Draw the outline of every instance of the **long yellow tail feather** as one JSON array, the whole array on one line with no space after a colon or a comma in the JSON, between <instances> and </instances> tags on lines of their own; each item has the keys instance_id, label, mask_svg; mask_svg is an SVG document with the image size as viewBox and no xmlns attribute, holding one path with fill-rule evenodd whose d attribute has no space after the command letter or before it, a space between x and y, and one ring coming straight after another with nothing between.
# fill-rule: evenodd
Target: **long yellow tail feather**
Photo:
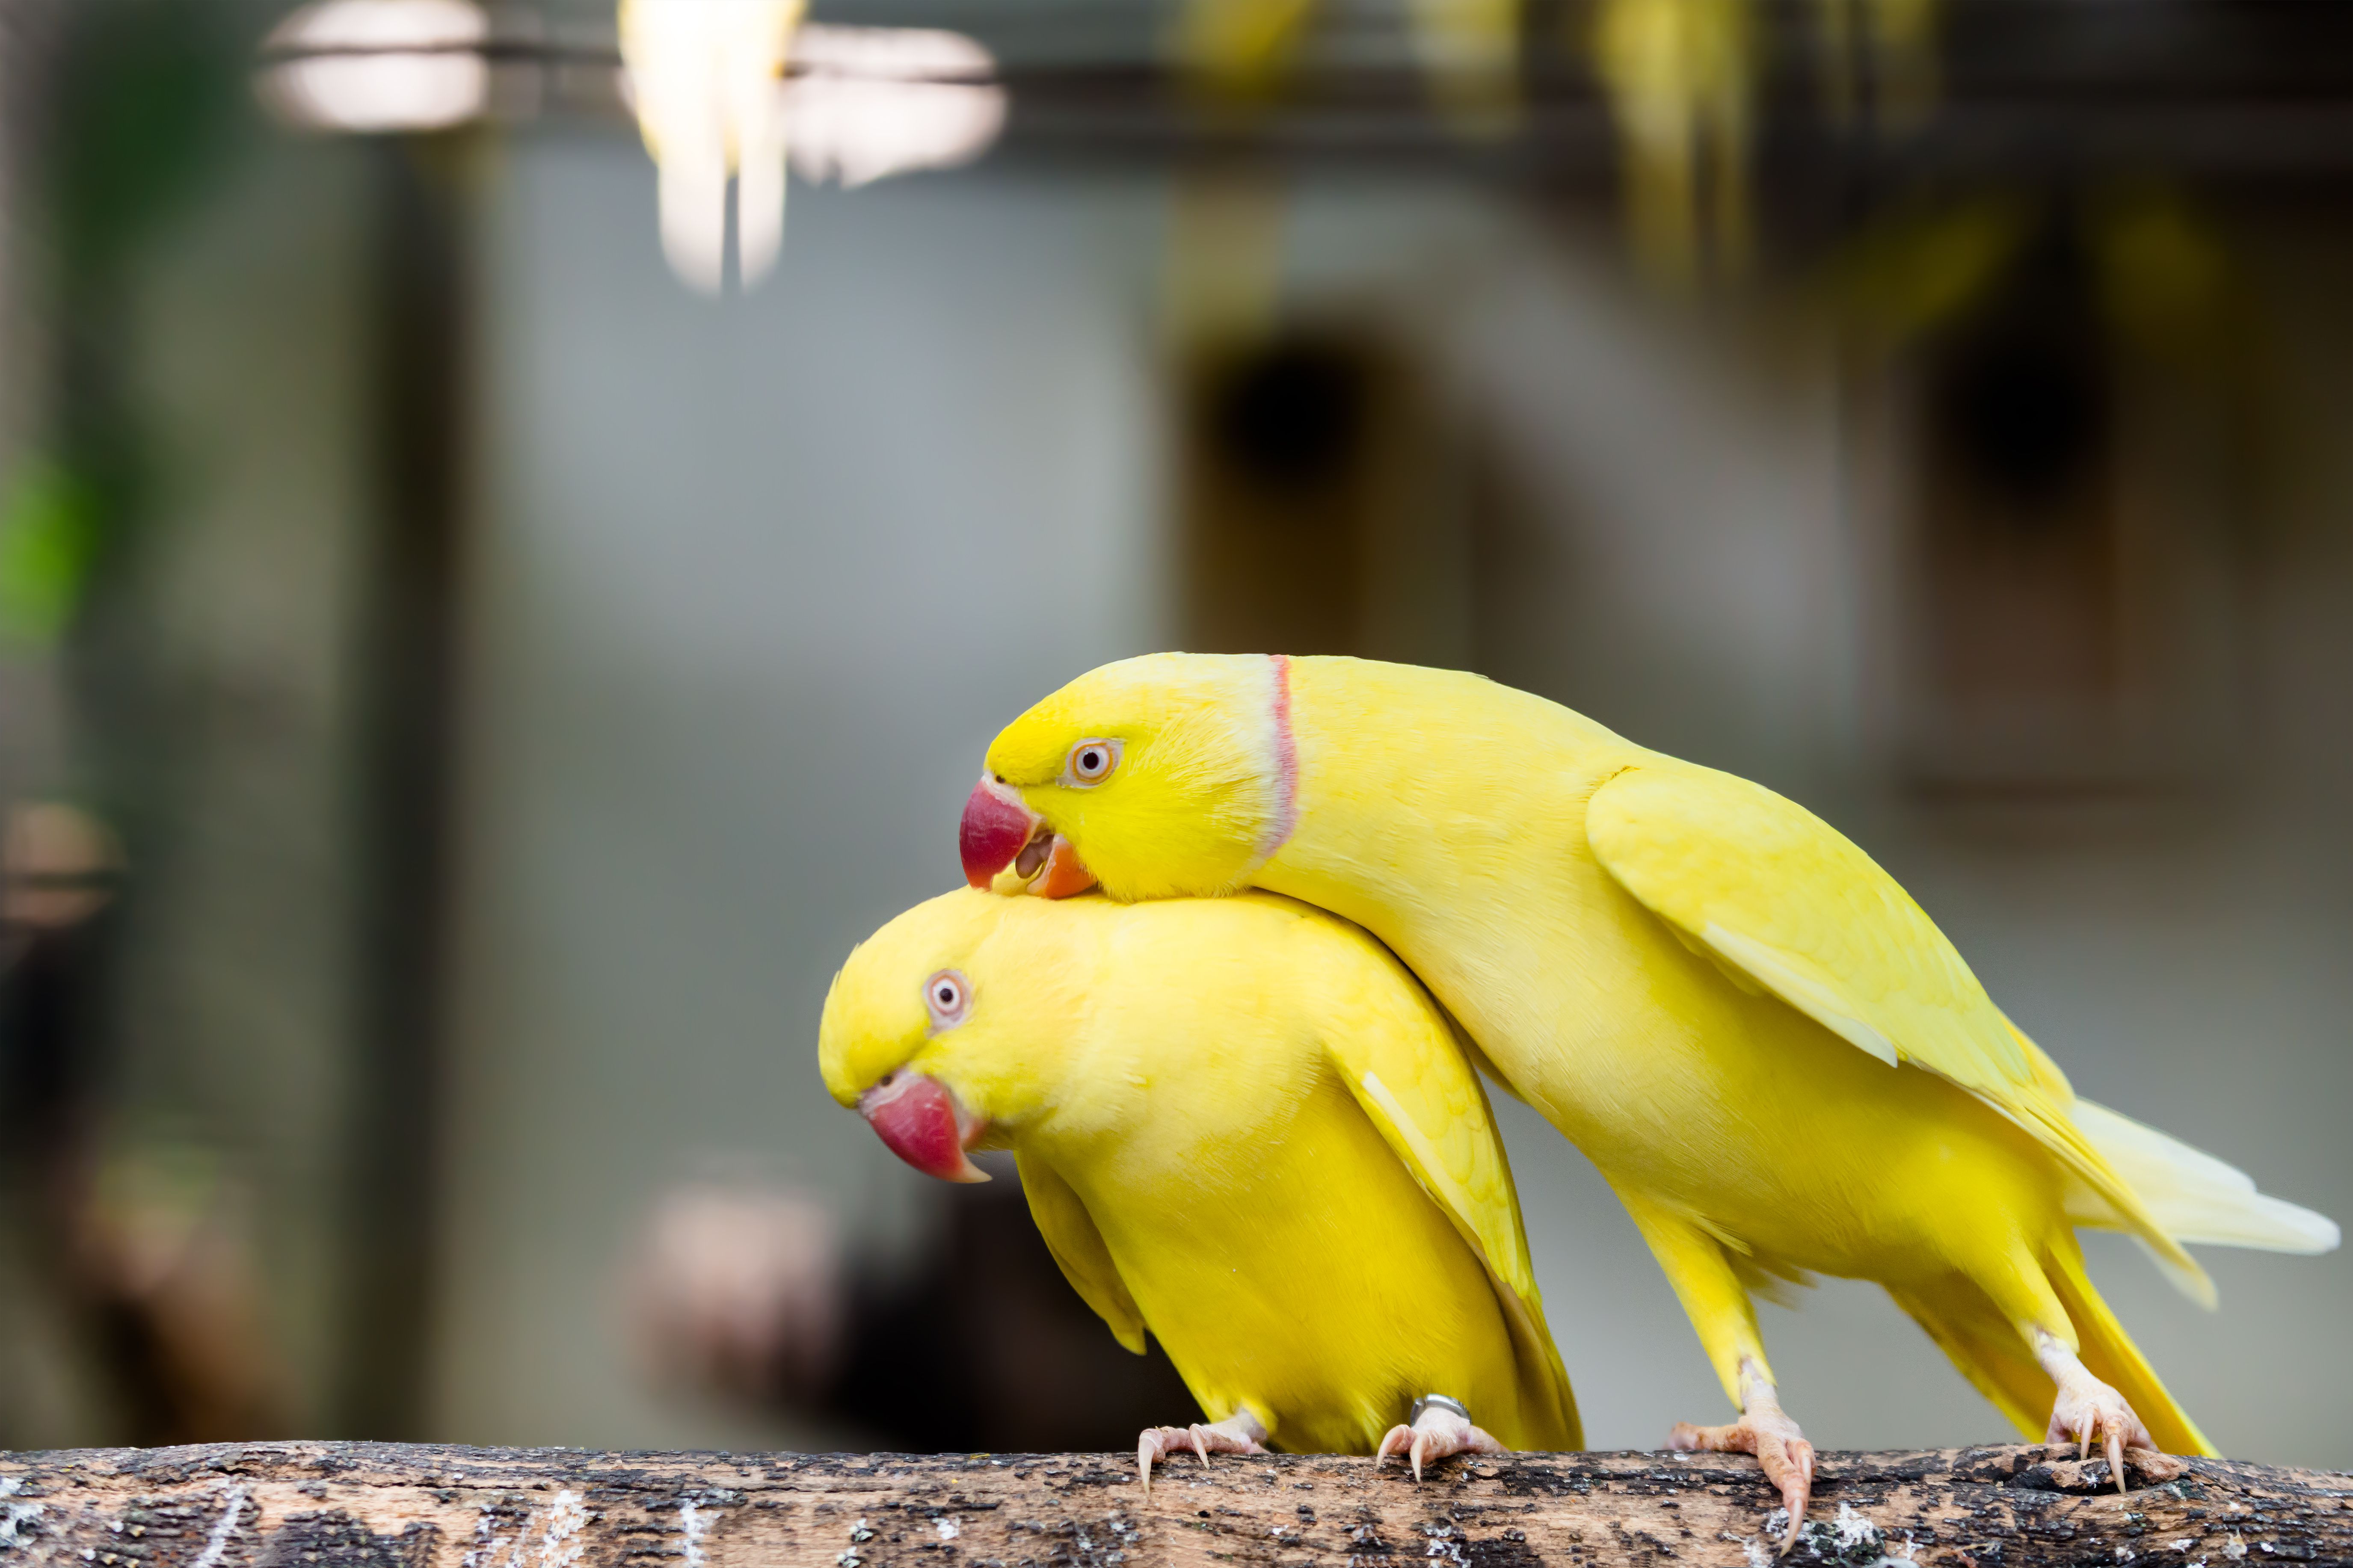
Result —
<instances>
[{"instance_id":1,"label":"long yellow tail feather","mask_svg":"<svg viewBox=\"0 0 2353 1568\"><path fill-rule=\"evenodd\" d=\"M2052 1379L2036 1363L2018 1329L1982 1290L1965 1279L1954 1279L1929 1291L1889 1290L1894 1301L1923 1328L1970 1383L1994 1405L2028 1442L2044 1437L2056 1391ZM2217 1453L2193 1421L2178 1405L2090 1282L2072 1239L2042 1257L2045 1275L2077 1332L2081 1360L2091 1373L2122 1394L2165 1452L2211 1457Z\"/></svg>"},{"instance_id":2,"label":"long yellow tail feather","mask_svg":"<svg viewBox=\"0 0 2353 1568\"><path fill-rule=\"evenodd\" d=\"M2219 1457L2219 1453L2175 1401L2089 1280L2079 1252L2071 1240L2044 1256L2046 1275L2078 1332L2081 1359L2093 1374L2117 1389L2141 1418L2162 1450L2176 1454Z\"/></svg>"}]
</instances>

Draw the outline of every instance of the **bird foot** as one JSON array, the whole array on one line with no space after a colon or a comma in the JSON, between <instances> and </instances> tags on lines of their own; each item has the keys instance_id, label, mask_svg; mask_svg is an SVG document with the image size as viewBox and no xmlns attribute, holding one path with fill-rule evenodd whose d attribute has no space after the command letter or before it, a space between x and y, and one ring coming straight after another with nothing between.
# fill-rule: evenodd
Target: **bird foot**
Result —
<instances>
[{"instance_id":1,"label":"bird foot","mask_svg":"<svg viewBox=\"0 0 2353 1568\"><path fill-rule=\"evenodd\" d=\"M2072 1350L2047 1330L2037 1330L2033 1339L2036 1359L2058 1386L2046 1435L2046 1443L2075 1443L2079 1460L2088 1457L2094 1442L2101 1443L2118 1492L2127 1490L2126 1455L2130 1450L2132 1464L2154 1482L2174 1479L2187 1468L2159 1451L2147 1427L2120 1393L2092 1374Z\"/></svg>"},{"instance_id":2,"label":"bird foot","mask_svg":"<svg viewBox=\"0 0 2353 1568\"><path fill-rule=\"evenodd\" d=\"M1247 1408L1218 1423L1197 1423L1186 1427L1166 1426L1147 1428L1140 1435L1137 1449L1140 1478L1145 1492L1149 1493L1153 1463L1190 1447L1207 1467L1211 1452L1250 1455L1268 1452L1262 1444L1268 1431Z\"/></svg>"},{"instance_id":3,"label":"bird foot","mask_svg":"<svg viewBox=\"0 0 2353 1568\"><path fill-rule=\"evenodd\" d=\"M1443 1396L1427 1396L1417 1403L1411 1424L1394 1426L1384 1437L1376 1453L1377 1468L1393 1454L1407 1454L1417 1483L1420 1480L1424 1465L1461 1453L1502 1454L1509 1452L1498 1440L1469 1421L1467 1411L1458 1403Z\"/></svg>"},{"instance_id":4,"label":"bird foot","mask_svg":"<svg viewBox=\"0 0 2353 1568\"><path fill-rule=\"evenodd\" d=\"M1727 1426L1702 1426L1679 1422L1671 1434L1667 1447L1674 1450L1747 1453L1756 1456L1767 1480L1778 1489L1789 1521L1777 1551L1785 1555L1796 1542L1809 1505L1815 1459L1813 1446L1803 1437L1799 1426L1780 1409L1768 1392L1753 1397L1739 1421Z\"/></svg>"},{"instance_id":5,"label":"bird foot","mask_svg":"<svg viewBox=\"0 0 2353 1568\"><path fill-rule=\"evenodd\" d=\"M2161 1480L2184 1468L2161 1453L2141 1420L2117 1391L2092 1375L2073 1355L2062 1352L2054 1374L2058 1386L2045 1441L2056 1445L2074 1444L2078 1460L2088 1457L2095 1441L2103 1447L2117 1491L2126 1491L2126 1449L2134 1450L2131 1462L2146 1475Z\"/></svg>"}]
</instances>

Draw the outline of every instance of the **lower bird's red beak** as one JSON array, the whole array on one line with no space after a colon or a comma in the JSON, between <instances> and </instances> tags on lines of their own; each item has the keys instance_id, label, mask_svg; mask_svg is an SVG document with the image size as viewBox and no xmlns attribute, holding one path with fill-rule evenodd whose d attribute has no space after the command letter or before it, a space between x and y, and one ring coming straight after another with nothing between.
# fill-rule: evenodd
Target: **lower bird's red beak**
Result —
<instances>
[{"instance_id":1,"label":"lower bird's red beak","mask_svg":"<svg viewBox=\"0 0 2353 1568\"><path fill-rule=\"evenodd\" d=\"M976 889L1010 894L1029 892L1057 899L1084 891L1096 882L1068 841L1052 832L1012 787L985 774L968 798L960 826L959 848L967 882Z\"/></svg>"},{"instance_id":2,"label":"lower bird's red beak","mask_svg":"<svg viewBox=\"0 0 2353 1568\"><path fill-rule=\"evenodd\" d=\"M969 1160L966 1151L985 1131L987 1123L965 1111L951 1091L934 1078L902 1068L870 1089L860 1098L859 1110L888 1147L912 1167L939 1179L961 1183L985 1182L992 1179Z\"/></svg>"}]
</instances>

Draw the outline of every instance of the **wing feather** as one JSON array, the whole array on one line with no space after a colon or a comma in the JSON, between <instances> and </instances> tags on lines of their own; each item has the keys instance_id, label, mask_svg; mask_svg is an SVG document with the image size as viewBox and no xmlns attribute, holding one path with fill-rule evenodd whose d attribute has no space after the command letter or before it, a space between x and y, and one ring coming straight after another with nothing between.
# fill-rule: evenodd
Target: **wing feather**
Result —
<instances>
[{"instance_id":1,"label":"wing feather","mask_svg":"<svg viewBox=\"0 0 2353 1568\"><path fill-rule=\"evenodd\" d=\"M1139 1355L1145 1353L1145 1323L1082 1199L1046 1162L1017 1153L1018 1174L1034 1221L1065 1278L1085 1302L1102 1317L1123 1346Z\"/></svg>"},{"instance_id":2,"label":"wing feather","mask_svg":"<svg viewBox=\"0 0 2353 1568\"><path fill-rule=\"evenodd\" d=\"M2073 1091L2054 1064L2009 1024L1956 949L1901 886L1852 841L1794 802L1736 776L1662 758L1616 773L1593 794L1586 830L1598 861L1622 888L1684 938L1841 1038L1892 1066L1905 1062L1951 1080L2034 1136L2150 1247L2179 1284L2211 1305L2212 1285L2075 1122Z\"/></svg>"},{"instance_id":3,"label":"wing feather","mask_svg":"<svg viewBox=\"0 0 2353 1568\"><path fill-rule=\"evenodd\" d=\"M1394 956L1352 928L1349 936L1375 949L1381 962L1393 967L1402 985L1346 986L1343 1013L1325 1035L1324 1048L1348 1089L1383 1139L1483 1262L1512 1333L1523 1381L1551 1404L1570 1447L1583 1445L1573 1392L1545 1320L1509 1164L1488 1099L1451 1021Z\"/></svg>"}]
</instances>

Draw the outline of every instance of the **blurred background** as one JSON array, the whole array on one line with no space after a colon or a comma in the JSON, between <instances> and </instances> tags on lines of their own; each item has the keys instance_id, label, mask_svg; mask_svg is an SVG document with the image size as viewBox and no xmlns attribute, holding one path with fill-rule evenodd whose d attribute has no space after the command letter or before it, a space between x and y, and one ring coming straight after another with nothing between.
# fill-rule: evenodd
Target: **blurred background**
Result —
<instances>
[{"instance_id":1,"label":"blurred background","mask_svg":"<svg viewBox=\"0 0 2353 1568\"><path fill-rule=\"evenodd\" d=\"M818 1082L814 1029L827 979L855 940L958 878L952 827L989 736L1034 698L1099 661L1158 647L1346 652L1470 668L1564 701L1647 743L1768 782L1831 817L1902 879L2084 1092L2237 1163L2283 1197L2353 1215L2353 14L2335 0L8 0L0 33L0 1447L305 1435L614 1446L1119 1447L1190 1406L1163 1362L1125 1357L1056 1277L1009 1180L953 1192L902 1169ZM2353 1260L2211 1253L2221 1311L2188 1306L2127 1247L2092 1237L2094 1273L2171 1384L2224 1449L2263 1461L2353 1465ZM1503 1105L1546 1300L1596 1447L1651 1447L1723 1400L1637 1235L1583 1159L1521 1107ZM1763 1317L1789 1409L1828 1447L1998 1440L2004 1426L1873 1289L1833 1281Z\"/></svg>"}]
</instances>

